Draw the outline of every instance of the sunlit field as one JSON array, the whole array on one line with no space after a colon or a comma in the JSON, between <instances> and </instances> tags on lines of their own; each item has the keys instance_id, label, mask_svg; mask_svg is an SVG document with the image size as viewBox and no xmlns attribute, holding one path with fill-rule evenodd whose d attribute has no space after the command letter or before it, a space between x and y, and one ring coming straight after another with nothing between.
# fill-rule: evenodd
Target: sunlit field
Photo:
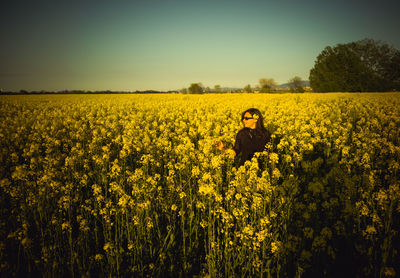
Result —
<instances>
[{"instance_id":1,"label":"sunlit field","mask_svg":"<svg viewBox=\"0 0 400 278\"><path fill-rule=\"evenodd\" d=\"M319 94L121 95L76 95L0 96L0 103L0 172L0 276L93 277L189 277L193 276L224 277L325 277L393 277L400 274L400 201L400 93L347 94L343 93ZM272 142L254 159L240 168L232 157L215 149L215 140L220 140L232 148L236 134L242 127L240 120L242 111L252 107L258 108L264 115L266 128L272 132Z\"/></svg>"}]
</instances>

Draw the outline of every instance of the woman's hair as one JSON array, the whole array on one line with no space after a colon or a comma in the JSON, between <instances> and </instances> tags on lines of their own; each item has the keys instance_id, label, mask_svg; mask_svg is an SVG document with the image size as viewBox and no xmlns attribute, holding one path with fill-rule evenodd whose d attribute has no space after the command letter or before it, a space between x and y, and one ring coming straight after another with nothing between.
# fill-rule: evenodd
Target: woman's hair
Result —
<instances>
[{"instance_id":1,"label":"woman's hair","mask_svg":"<svg viewBox=\"0 0 400 278\"><path fill-rule=\"evenodd\" d=\"M257 118L256 129L257 133L261 134L259 135L269 136L269 132L267 130L264 126L264 122L263 117L261 113L258 109L254 108L250 108L248 109L242 113L241 119L243 122L244 117L247 112L251 114L253 116L251 117ZM254 116L255 115L257 116Z\"/></svg>"}]
</instances>

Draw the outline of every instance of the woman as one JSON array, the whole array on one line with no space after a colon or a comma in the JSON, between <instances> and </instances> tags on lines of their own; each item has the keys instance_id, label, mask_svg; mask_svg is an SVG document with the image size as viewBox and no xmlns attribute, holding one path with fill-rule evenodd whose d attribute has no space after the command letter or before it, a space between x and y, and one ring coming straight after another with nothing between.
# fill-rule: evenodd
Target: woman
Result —
<instances>
[{"instance_id":1,"label":"woman","mask_svg":"<svg viewBox=\"0 0 400 278\"><path fill-rule=\"evenodd\" d=\"M258 109L254 108L250 108L243 112L241 118L244 125L244 128L239 131L236 136L235 144L233 149L225 149L222 142L217 142L217 148L222 151L230 153L234 156L238 156L239 161L239 165L243 165L246 160L251 160L255 152L260 152L264 150L266 143L270 141L271 137L270 133L265 129L263 121L263 117L261 113Z\"/></svg>"}]
</instances>

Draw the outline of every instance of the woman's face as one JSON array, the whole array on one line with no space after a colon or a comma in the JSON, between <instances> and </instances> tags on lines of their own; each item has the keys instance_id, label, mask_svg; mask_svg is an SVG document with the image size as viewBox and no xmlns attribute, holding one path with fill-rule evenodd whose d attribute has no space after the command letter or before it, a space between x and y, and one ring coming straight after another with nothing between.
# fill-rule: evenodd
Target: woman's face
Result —
<instances>
[{"instance_id":1,"label":"woman's face","mask_svg":"<svg viewBox=\"0 0 400 278\"><path fill-rule=\"evenodd\" d=\"M254 119L250 113L248 112L246 112L243 119L244 126L251 129L255 129L256 127L257 119Z\"/></svg>"}]
</instances>

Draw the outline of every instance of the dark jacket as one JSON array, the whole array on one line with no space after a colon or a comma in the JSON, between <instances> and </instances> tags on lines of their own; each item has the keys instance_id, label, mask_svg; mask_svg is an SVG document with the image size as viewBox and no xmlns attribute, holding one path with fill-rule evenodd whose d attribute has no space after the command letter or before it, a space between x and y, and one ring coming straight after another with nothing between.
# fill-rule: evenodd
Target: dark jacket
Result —
<instances>
[{"instance_id":1,"label":"dark jacket","mask_svg":"<svg viewBox=\"0 0 400 278\"><path fill-rule=\"evenodd\" d=\"M255 152L261 152L264 150L265 146L271 139L270 133L267 130L264 134L254 129L247 128L245 127L238 132L236 136L236 142L235 140L234 150L238 158L239 165L243 165L246 160L251 160Z\"/></svg>"}]
</instances>

